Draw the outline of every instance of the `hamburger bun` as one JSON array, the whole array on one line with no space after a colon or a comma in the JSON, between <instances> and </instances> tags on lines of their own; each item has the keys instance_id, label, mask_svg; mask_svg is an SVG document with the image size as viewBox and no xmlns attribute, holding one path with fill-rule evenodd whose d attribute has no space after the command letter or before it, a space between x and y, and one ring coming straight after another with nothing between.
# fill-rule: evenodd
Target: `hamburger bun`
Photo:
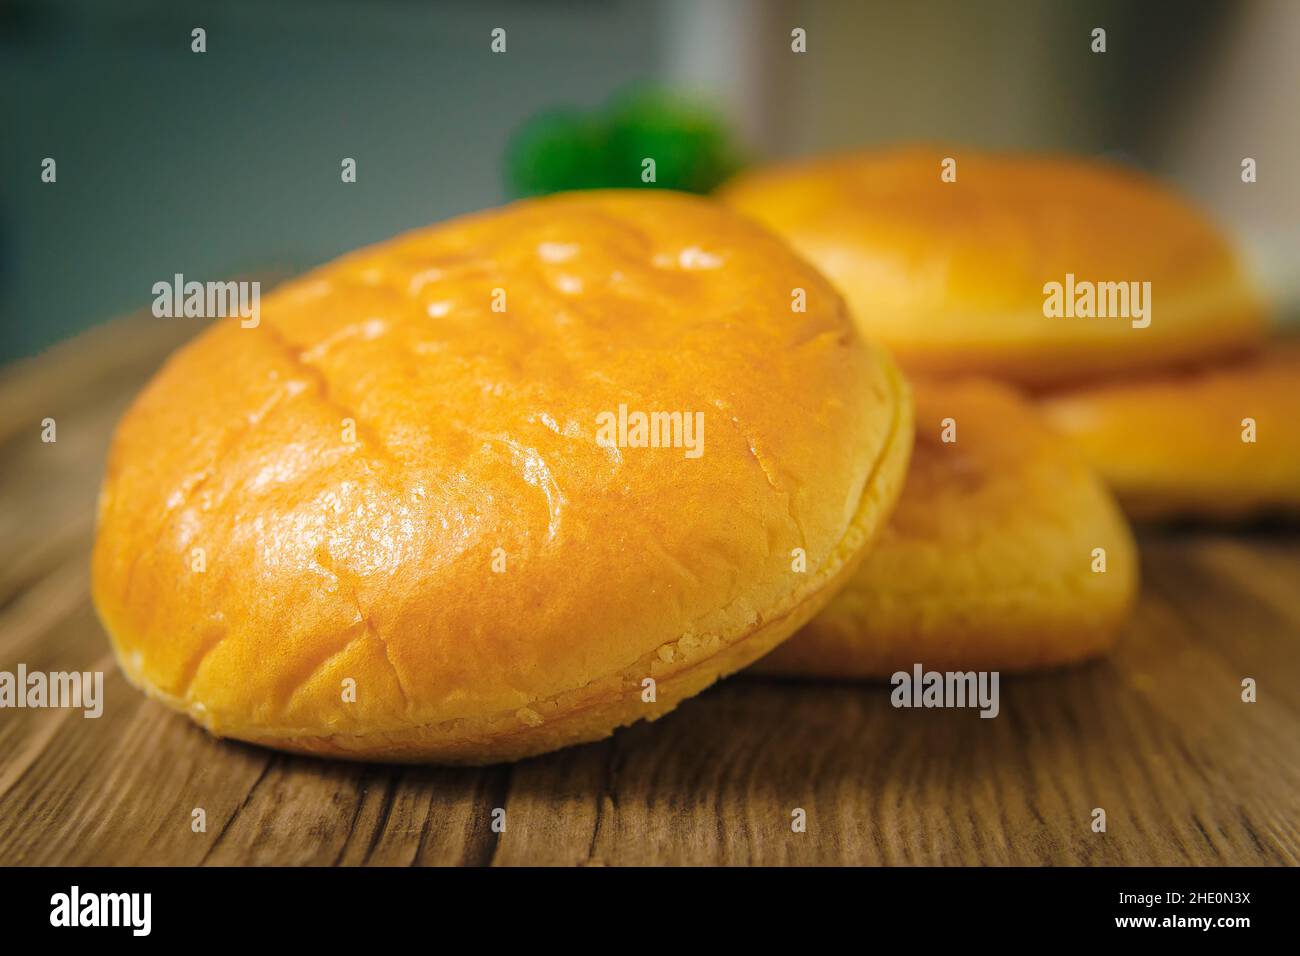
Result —
<instances>
[{"instance_id":1,"label":"hamburger bun","mask_svg":"<svg viewBox=\"0 0 1300 956\"><path fill-rule=\"evenodd\" d=\"M1070 438L1110 485L1128 514L1138 519L1191 518L1232 521L1267 515L1300 515L1300 340L1274 343L1256 357L1175 372L1112 382L1052 395L1039 406L1053 426Z\"/></svg>"},{"instance_id":2,"label":"hamburger bun","mask_svg":"<svg viewBox=\"0 0 1300 956\"><path fill-rule=\"evenodd\" d=\"M914 379L917 433L911 466L900 501L876 545L846 586L810 624L757 665L761 672L794 676L880 678L922 663L927 669L1020 671L1069 664L1104 652L1113 644L1133 602L1137 584L1137 558L1130 530L1107 490L1070 446L1045 425L1026 401L1002 385L972 380L944 383ZM1104 549L1105 573L1094 572L1098 548Z\"/></svg>"},{"instance_id":3,"label":"hamburger bun","mask_svg":"<svg viewBox=\"0 0 1300 956\"><path fill-rule=\"evenodd\" d=\"M817 611L857 563L900 490L911 439L910 396L887 356L861 341L837 292L779 240L712 201L659 191L573 193L514 205L409 233L330 263L267 296L256 328L223 321L172 356L117 425L101 493L93 565L94 599L121 666L133 684L217 734L291 751L369 760L483 763L513 759L607 736L618 726L653 717L773 648ZM657 448L633 416L656 414ZM806 311L791 311L792 288L806 290Z\"/></svg>"},{"instance_id":4,"label":"hamburger bun","mask_svg":"<svg viewBox=\"0 0 1300 956\"><path fill-rule=\"evenodd\" d=\"M970 150L912 147L823 158L744 174L722 189L721 198L784 236L842 290L866 337L889 348L905 370L940 373L983 373L1036 389L1250 349L1261 340L1265 313L1225 237L1196 209L1152 178L1118 165L1072 157L986 154ZM1136 292L1126 307L1133 317L1081 317L1087 295L1095 312L1104 298L1108 312L1122 311L1129 292ZM947 157L955 161L955 182L941 179ZM1138 302L1151 304L1145 319L1135 317ZM1064 314L1046 315L1049 297Z\"/></svg>"}]
</instances>

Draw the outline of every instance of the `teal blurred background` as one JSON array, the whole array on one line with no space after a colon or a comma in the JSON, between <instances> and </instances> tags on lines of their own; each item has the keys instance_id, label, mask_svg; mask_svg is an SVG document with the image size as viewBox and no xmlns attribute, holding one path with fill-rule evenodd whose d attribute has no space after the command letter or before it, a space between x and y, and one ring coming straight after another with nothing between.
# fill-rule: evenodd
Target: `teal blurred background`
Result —
<instances>
[{"instance_id":1,"label":"teal blurred background","mask_svg":"<svg viewBox=\"0 0 1300 956\"><path fill-rule=\"evenodd\" d=\"M506 200L507 144L537 114L553 109L598 109L628 91L649 87L689 91L719 111L749 157L781 157L852 145L925 137L992 147L1059 148L1123 156L1179 183L1239 234L1279 302L1296 300L1300 164L1300 3L1029 0L874 2L847 0L651 0L415 3L402 0L227 0L218 3L175 0L0 0L0 362L31 354L96 322L149 305L151 284L179 272L192 279L295 272L392 233ZM1259 161L1260 183L1245 188L1238 177L1243 155ZM1090 53L1090 30L1108 29L1108 53ZM808 30L808 53L789 52L793 26ZM206 28L208 53L190 53L190 30ZM489 51L492 28L507 28L507 53ZM340 182L342 158L358 160L358 182ZM40 182L41 160L57 159L58 183Z\"/></svg>"}]
</instances>

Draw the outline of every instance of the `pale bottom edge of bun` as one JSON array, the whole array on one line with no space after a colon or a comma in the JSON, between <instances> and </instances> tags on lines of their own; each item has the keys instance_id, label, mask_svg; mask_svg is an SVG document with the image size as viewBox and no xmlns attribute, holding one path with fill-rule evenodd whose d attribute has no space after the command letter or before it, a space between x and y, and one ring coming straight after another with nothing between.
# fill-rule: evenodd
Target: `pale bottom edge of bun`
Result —
<instances>
[{"instance_id":1,"label":"pale bottom edge of bun","mask_svg":"<svg viewBox=\"0 0 1300 956\"><path fill-rule=\"evenodd\" d=\"M845 644L861 638L833 630L801 634L799 639L812 643L806 652L795 657L760 664L751 673L762 678L780 680L822 680L886 682L899 672L910 674L919 663L924 671L956 672L985 671L1014 675L1033 676L1083 665L1106 657L1119 642L1135 601L1130 601L1108 620L1086 629L1072 629L1065 639L1055 640L1044 636L1049 632L1039 631L1035 642L1018 642L1012 646L970 647L985 641L952 642L954 649L941 651L930 648L923 652L844 652ZM899 639L893 642L906 647L907 641Z\"/></svg>"},{"instance_id":2,"label":"pale bottom edge of bun","mask_svg":"<svg viewBox=\"0 0 1300 956\"><path fill-rule=\"evenodd\" d=\"M638 680L630 689L625 681L629 671L598 678L585 688L573 707L531 713L531 720L447 721L368 733L324 734L272 733L259 726L238 727L228 720L216 729L193 703L167 695L134 675L118 651L119 643L104 613L100 614L121 670L130 682L153 699L188 716L217 736L301 754L366 762L483 765L512 761L606 738L621 727L662 716L721 678L744 668L768 653L819 613L857 569L900 495L912 447L913 417L910 390L892 362L884 361L896 403L889 430L873 469L864 484L858 507L842 541L817 575L824 580L744 634L722 641L722 649L677 668L656 683L654 703L642 701ZM647 675L660 649L654 650L629 670Z\"/></svg>"},{"instance_id":3,"label":"pale bottom edge of bun","mask_svg":"<svg viewBox=\"0 0 1300 956\"><path fill-rule=\"evenodd\" d=\"M1137 608L1141 586L1140 558L1135 538L1114 503L1109 535L1114 574L1120 575L1122 583L1103 607L1072 604L1050 596L1000 608L977 594L948 608L949 624L930 625L914 619L875 629L865 622L818 616L778 652L758 663L753 672L773 678L882 681L900 672L912 673L918 663L927 671L996 671L1009 674L1043 673L1080 665L1106 656L1117 646Z\"/></svg>"},{"instance_id":4,"label":"pale bottom edge of bun","mask_svg":"<svg viewBox=\"0 0 1300 956\"><path fill-rule=\"evenodd\" d=\"M749 635L726 645L723 649L656 683L655 702L643 702L639 687L623 691L613 688L608 694L532 726L516 723L508 730L481 735L445 731L434 725L413 727L408 730L378 734L281 737L261 737L254 732L229 735L246 742L306 755L380 763L431 763L451 765L485 765L519 760L575 745L599 741L640 720L654 721L723 677L745 667L767 653L810 619L825 602L807 601L785 616L768 622Z\"/></svg>"}]
</instances>

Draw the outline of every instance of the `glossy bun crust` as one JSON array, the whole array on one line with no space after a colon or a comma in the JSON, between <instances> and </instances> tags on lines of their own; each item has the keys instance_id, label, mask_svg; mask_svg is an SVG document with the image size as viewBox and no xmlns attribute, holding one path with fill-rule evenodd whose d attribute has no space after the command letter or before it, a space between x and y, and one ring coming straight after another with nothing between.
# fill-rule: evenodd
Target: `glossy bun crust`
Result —
<instances>
[{"instance_id":1,"label":"glossy bun crust","mask_svg":"<svg viewBox=\"0 0 1300 956\"><path fill-rule=\"evenodd\" d=\"M93 571L94 598L126 675L138 686L218 734L294 751L373 760L487 763L603 737L620 725L655 716L771 649L821 607L876 533L900 489L912 433L908 391L887 358L857 337L840 296L780 241L712 202L667 192L575 193L514 205L404 235L321 268L265 297L256 329L226 319L170 358L118 425L101 494ZM598 414L631 411L704 413L704 451L597 444ZM807 290L807 312L791 312L794 287ZM807 551L806 572L792 571L795 548Z\"/></svg>"},{"instance_id":2,"label":"glossy bun crust","mask_svg":"<svg viewBox=\"0 0 1300 956\"><path fill-rule=\"evenodd\" d=\"M922 664L926 669L1020 671L1071 663L1102 653L1112 645L1133 603L1137 585L1137 556L1129 528L1108 492L1069 445L1049 430L1025 401L1003 386L975 381L945 384L915 380L917 437L906 485L895 512L870 555L827 609L757 666L764 672L804 676L874 678ZM956 443L943 443L941 431L948 417L956 422ZM1106 573L1093 573L1093 548L1106 551Z\"/></svg>"},{"instance_id":3,"label":"glossy bun crust","mask_svg":"<svg viewBox=\"0 0 1300 956\"><path fill-rule=\"evenodd\" d=\"M1255 345L1262 335L1265 314L1226 240L1195 208L1148 176L1117 165L1069 157L987 154L965 149L912 147L836 156L746 173L723 189L721 198L782 234L842 290L867 337L888 347L906 370L983 373L1036 388L1223 354ZM1135 329L1127 318L1045 317L1045 283L1064 283L1067 272L1081 282L1151 282L1151 324ZM947 156L956 160L956 182L941 181L941 163Z\"/></svg>"},{"instance_id":4,"label":"glossy bun crust","mask_svg":"<svg viewBox=\"0 0 1300 956\"><path fill-rule=\"evenodd\" d=\"M1279 342L1249 359L1104 384L1054 395L1040 406L1052 424L1074 441L1114 490L1125 510L1141 519L1183 517L1230 521L1268 515L1300 515L1300 341ZM1254 442L1242 441L1251 434L1248 419L1253 420Z\"/></svg>"}]
</instances>

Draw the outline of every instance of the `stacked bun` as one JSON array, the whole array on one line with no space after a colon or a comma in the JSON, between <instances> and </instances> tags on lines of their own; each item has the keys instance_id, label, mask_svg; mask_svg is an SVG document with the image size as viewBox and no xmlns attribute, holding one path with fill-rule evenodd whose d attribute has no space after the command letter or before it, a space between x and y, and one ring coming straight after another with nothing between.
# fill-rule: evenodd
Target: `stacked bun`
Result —
<instances>
[{"instance_id":1,"label":"stacked bun","mask_svg":"<svg viewBox=\"0 0 1300 956\"><path fill-rule=\"evenodd\" d=\"M928 669L1018 671L1068 664L1102 653L1112 645L1131 608L1137 587L1137 557L1132 535L1111 494L1074 448L1051 430L1028 402L1007 386L978 379L948 381L914 377L917 438L903 494L890 521L862 565L827 608L802 631L756 665L763 671L834 678L884 677L921 663Z\"/></svg>"},{"instance_id":2,"label":"stacked bun","mask_svg":"<svg viewBox=\"0 0 1300 956\"><path fill-rule=\"evenodd\" d=\"M1041 407L1053 425L1076 443L1115 491L1127 512L1141 519L1198 519L1231 522L1300 514L1300 342L1280 340L1245 358L1097 383L1044 398Z\"/></svg>"},{"instance_id":3,"label":"stacked bun","mask_svg":"<svg viewBox=\"0 0 1300 956\"><path fill-rule=\"evenodd\" d=\"M1300 505L1300 447L1294 351L1260 352L1268 334L1264 306L1229 242L1199 210L1150 177L1114 164L1067 157L988 154L954 148L910 147L811 160L747 173L722 189L722 199L784 236L842 289L864 334L888 347L917 382L918 450L898 511L873 555L829 610L764 663L765 669L797 674L884 674L912 662L1013 669L1069 662L1100 652L1113 641L1136 588L1136 564L1127 532L1101 483L1081 463L1090 461L1133 516L1241 516ZM968 380L981 375L1025 391L1024 399ZM935 444L945 421L953 423L953 444ZM1259 421L1258 444L1251 444L1250 421Z\"/></svg>"}]
</instances>

